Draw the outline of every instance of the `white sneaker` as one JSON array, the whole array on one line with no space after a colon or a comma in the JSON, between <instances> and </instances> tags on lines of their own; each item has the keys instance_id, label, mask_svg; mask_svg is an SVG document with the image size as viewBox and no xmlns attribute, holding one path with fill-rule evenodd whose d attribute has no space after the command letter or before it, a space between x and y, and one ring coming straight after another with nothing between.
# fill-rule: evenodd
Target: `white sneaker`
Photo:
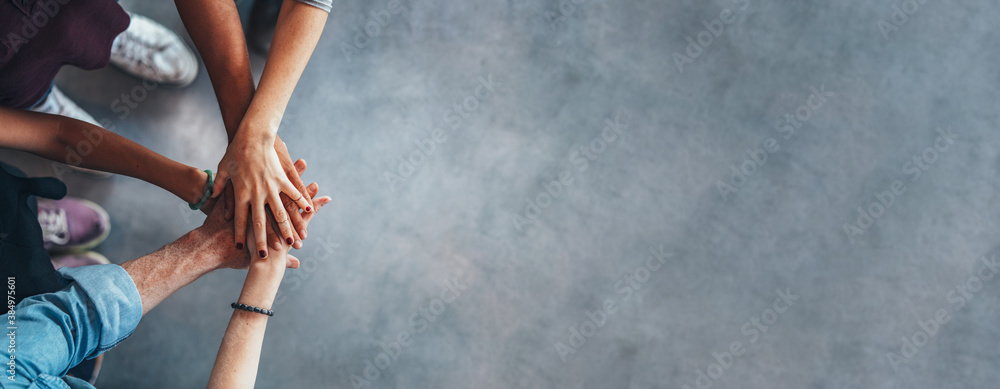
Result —
<instances>
[{"instance_id":1,"label":"white sneaker","mask_svg":"<svg viewBox=\"0 0 1000 389\"><path fill-rule=\"evenodd\" d=\"M143 16L130 13L131 19L129 27L114 40L111 49L111 63L133 76L169 86L180 87L186 86L193 82L198 72L198 62L194 54L178 35L156 22Z\"/></svg>"},{"instance_id":2,"label":"white sneaker","mask_svg":"<svg viewBox=\"0 0 1000 389\"><path fill-rule=\"evenodd\" d=\"M53 86L52 90L46 99L35 107L30 109L32 111L42 113L58 115L68 117L90 123L96 125L100 126L94 118L61 92L58 87Z\"/></svg>"},{"instance_id":3,"label":"white sneaker","mask_svg":"<svg viewBox=\"0 0 1000 389\"><path fill-rule=\"evenodd\" d=\"M30 109L30 111L63 116L86 122L97 126L101 126L94 118L61 92L58 87L53 87L47 98L37 106ZM65 165L74 170L96 177L101 178L111 177L110 173L78 167L71 165Z\"/></svg>"}]
</instances>

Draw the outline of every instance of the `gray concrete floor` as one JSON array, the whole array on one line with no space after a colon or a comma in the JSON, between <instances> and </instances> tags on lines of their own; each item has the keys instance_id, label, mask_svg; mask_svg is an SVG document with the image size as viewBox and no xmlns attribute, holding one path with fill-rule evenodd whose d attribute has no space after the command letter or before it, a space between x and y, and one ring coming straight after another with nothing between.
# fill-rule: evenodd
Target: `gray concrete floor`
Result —
<instances>
[{"instance_id":1,"label":"gray concrete floor","mask_svg":"<svg viewBox=\"0 0 1000 389\"><path fill-rule=\"evenodd\" d=\"M309 161L307 177L335 199L311 228L307 246L298 253L306 267L287 275L267 333L257 383L262 388L352 387L352 374L378 388L677 388L685 387L756 388L991 388L999 380L1000 288L979 259L1000 251L997 103L997 3L929 0L915 9L901 1L583 1L572 10L555 1L462 2L412 1L348 61L341 49L384 3L341 0L330 18L324 36L292 99L281 133L293 155ZM99 388L198 388L206 382L244 273L225 270L202 278L148 314L130 340L108 353ZM189 89L156 89L114 130L183 163L212 168L223 155L225 140L208 78L203 74ZM168 193L133 179L68 177L71 194L98 201L111 212L115 230L99 250L118 263L148 253L196 226L201 221ZM109 103L140 84L112 68L90 73L66 68L57 79L60 86L97 117L115 118ZM392 190L384 178L437 127L447 138ZM724 198L717 187L748 159L747 149L778 146L765 162ZM475 93L479 78L490 75L501 84L454 128L443 114ZM733 21L679 71L675 61L725 7ZM128 9L151 16L178 31L183 29L171 3L123 1ZM586 161L579 147L600 146L606 118L626 122L620 136ZM879 214L862 234L847 236L844 223L858 224L860 206ZM437 301L448 279L467 288L449 304ZM573 178L549 203L544 186L562 174ZM521 229L511 218L524 215L528 199L545 203ZM45 174L44 165L23 155L3 154L32 172ZM649 249L671 254L651 273L645 271ZM394 358L380 355L403 332L410 340ZM898 180L889 208L870 205ZM891 26L895 4L913 12ZM783 127L786 114L799 115L793 135ZM609 299L616 309L603 321L597 313ZM952 129L956 138L939 140L938 128ZM776 291L794 294L789 308ZM602 326L587 324L589 311Z\"/></svg>"}]
</instances>

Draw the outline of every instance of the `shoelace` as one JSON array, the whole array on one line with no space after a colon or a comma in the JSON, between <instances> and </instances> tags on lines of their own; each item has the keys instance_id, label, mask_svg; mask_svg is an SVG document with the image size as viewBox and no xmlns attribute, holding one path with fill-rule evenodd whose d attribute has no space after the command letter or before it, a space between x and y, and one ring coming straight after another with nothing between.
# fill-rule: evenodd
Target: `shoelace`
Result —
<instances>
[{"instance_id":1,"label":"shoelace","mask_svg":"<svg viewBox=\"0 0 1000 389\"><path fill-rule=\"evenodd\" d=\"M69 242L68 220L64 209L59 209L54 211L50 210L40 210L38 217L39 222L41 226L44 240L56 244L62 245Z\"/></svg>"},{"instance_id":2,"label":"shoelace","mask_svg":"<svg viewBox=\"0 0 1000 389\"><path fill-rule=\"evenodd\" d=\"M114 43L114 48L112 52L120 56L122 60L148 67L151 65L145 61L152 56L150 52L155 48L136 38L133 34L126 32L117 37Z\"/></svg>"},{"instance_id":3,"label":"shoelace","mask_svg":"<svg viewBox=\"0 0 1000 389\"><path fill-rule=\"evenodd\" d=\"M157 45L155 41L144 39L153 33L146 31L142 31L148 29L143 25L136 25L128 28L113 41L112 53L119 55L123 60L146 67L155 71L154 67L146 61L152 57L152 52L162 50L165 46L161 45ZM143 23L133 17L133 23Z\"/></svg>"}]
</instances>

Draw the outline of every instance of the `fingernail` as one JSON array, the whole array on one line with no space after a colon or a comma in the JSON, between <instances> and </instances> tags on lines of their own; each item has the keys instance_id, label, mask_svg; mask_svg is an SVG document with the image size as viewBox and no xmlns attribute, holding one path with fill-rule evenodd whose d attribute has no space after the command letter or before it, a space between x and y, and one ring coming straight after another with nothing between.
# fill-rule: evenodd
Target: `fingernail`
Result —
<instances>
[{"instance_id":1,"label":"fingernail","mask_svg":"<svg viewBox=\"0 0 1000 389\"><path fill-rule=\"evenodd\" d=\"M237 250L242 250L243 248L243 243L236 243L236 246Z\"/></svg>"},{"instance_id":2,"label":"fingernail","mask_svg":"<svg viewBox=\"0 0 1000 389\"><path fill-rule=\"evenodd\" d=\"M306 230L301 230L300 233L301 238L305 239L307 236Z\"/></svg>"},{"instance_id":3,"label":"fingernail","mask_svg":"<svg viewBox=\"0 0 1000 389\"><path fill-rule=\"evenodd\" d=\"M291 237L287 237L289 238L286 238L286 242L289 246L290 245L294 242L292 238Z\"/></svg>"},{"instance_id":4,"label":"fingernail","mask_svg":"<svg viewBox=\"0 0 1000 389\"><path fill-rule=\"evenodd\" d=\"M308 206L305 209L306 212L312 212L312 207Z\"/></svg>"},{"instance_id":5,"label":"fingernail","mask_svg":"<svg viewBox=\"0 0 1000 389\"><path fill-rule=\"evenodd\" d=\"M267 254L265 250L260 250L258 253L260 258L266 258Z\"/></svg>"}]
</instances>

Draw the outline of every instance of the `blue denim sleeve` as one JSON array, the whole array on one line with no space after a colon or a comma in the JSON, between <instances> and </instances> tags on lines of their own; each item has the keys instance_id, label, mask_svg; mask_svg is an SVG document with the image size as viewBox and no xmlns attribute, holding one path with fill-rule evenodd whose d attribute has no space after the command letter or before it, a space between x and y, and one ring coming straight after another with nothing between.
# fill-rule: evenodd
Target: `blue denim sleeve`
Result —
<instances>
[{"instance_id":1,"label":"blue denim sleeve","mask_svg":"<svg viewBox=\"0 0 1000 389\"><path fill-rule=\"evenodd\" d=\"M71 368L86 359L92 359L120 343L134 331L142 315L142 304L137 288L128 273L118 265L95 265L75 268L60 268L59 273L65 280L65 287L57 292L27 297L2 319L6 335L0 347L0 362L6 364L0 386L6 388L32 387L47 388L67 388L60 378Z\"/></svg>"}]
</instances>

